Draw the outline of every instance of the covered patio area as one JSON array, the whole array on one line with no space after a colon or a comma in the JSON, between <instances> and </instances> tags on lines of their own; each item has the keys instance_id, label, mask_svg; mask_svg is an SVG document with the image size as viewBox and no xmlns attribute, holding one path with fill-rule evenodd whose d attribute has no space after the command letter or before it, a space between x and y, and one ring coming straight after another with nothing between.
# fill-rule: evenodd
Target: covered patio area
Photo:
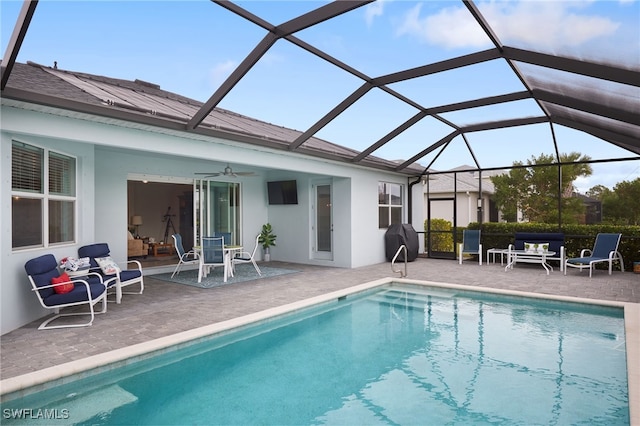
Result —
<instances>
[{"instance_id":1,"label":"covered patio area","mask_svg":"<svg viewBox=\"0 0 640 426\"><path fill-rule=\"evenodd\" d=\"M382 278L399 275L392 273L390 262L355 269L324 267L271 261L270 265L300 271L295 273L207 289L203 289L157 280L151 276L145 277L145 292L141 295L125 295L121 304L110 303L106 314L98 316L91 327L37 331L41 319L1 336L1 379L6 379L181 332L309 298ZM556 267L549 275L538 265L519 265L506 273L499 263L480 266L476 263L459 264L449 260L419 258L408 264L407 278L490 288L613 301L640 303L640 275L629 272L614 271L610 277L606 271L598 270L590 280L588 274L570 270L565 277Z\"/></svg>"}]
</instances>

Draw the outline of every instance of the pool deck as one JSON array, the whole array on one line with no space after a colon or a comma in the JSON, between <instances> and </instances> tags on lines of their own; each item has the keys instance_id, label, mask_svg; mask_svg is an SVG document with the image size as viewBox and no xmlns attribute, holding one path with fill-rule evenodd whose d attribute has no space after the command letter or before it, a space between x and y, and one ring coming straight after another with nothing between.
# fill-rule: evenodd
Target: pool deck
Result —
<instances>
[{"instance_id":1,"label":"pool deck","mask_svg":"<svg viewBox=\"0 0 640 426\"><path fill-rule=\"evenodd\" d=\"M203 289L156 280L149 276L145 277L145 290L143 295L124 295L121 304L109 303L107 314L97 316L91 327L48 330L37 330L42 318L0 337L0 378L4 380L116 350L198 328L203 327L387 277L400 277L391 271L390 263L350 269L272 262L269 266L293 269L296 273L208 289ZM504 290L640 304L640 274L614 271L610 277L606 271L597 270L591 280L587 273L569 270L566 276L557 269L548 275L540 265L518 265L507 273L499 263L480 266L470 260L459 266L457 261L420 258L408 264L408 279L430 281ZM640 305L635 305L631 330L627 327L627 345L640 345ZM639 389L640 375L637 368L629 372L630 388ZM639 411L634 402L632 424L640 424ZM628 364L640 366L640 360L628 360Z\"/></svg>"}]
</instances>

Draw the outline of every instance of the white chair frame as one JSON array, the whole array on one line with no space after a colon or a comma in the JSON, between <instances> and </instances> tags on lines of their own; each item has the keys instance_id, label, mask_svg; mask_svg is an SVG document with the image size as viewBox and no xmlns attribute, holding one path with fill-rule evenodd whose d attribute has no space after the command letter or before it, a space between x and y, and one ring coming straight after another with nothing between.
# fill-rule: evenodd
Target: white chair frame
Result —
<instances>
[{"instance_id":1,"label":"white chair frame","mask_svg":"<svg viewBox=\"0 0 640 426\"><path fill-rule=\"evenodd\" d=\"M76 285L84 285L86 288L88 299L86 300L70 303L50 306L45 304L39 292L40 289L51 288L60 284L55 284L38 287L30 275L28 277L34 291L41 305L46 309L52 309L56 315L44 321L37 329L42 330L64 328L70 328L91 326L95 318L95 314L102 314L107 312L107 290L105 284L105 290L101 295L92 300L90 287L87 281L80 279L70 279ZM83 315L90 315L89 321L84 323L59 325L55 326L49 326L48 324L57 319L62 317L75 316L81 316ZM90 312L84 312L60 314L60 309L73 306L78 306L80 305L88 305ZM97 312L94 309L94 305L102 301L102 309ZM100 274L91 274L98 276Z\"/></svg>"},{"instance_id":2,"label":"white chair frame","mask_svg":"<svg viewBox=\"0 0 640 426\"><path fill-rule=\"evenodd\" d=\"M255 269L259 276L262 276L261 271L257 264L255 260L255 256L259 245L259 239L260 235L258 234L255 240L255 245L251 253L246 251L240 252L237 257L232 258L232 264L234 268L236 264L241 264L252 263Z\"/></svg>"},{"instance_id":3,"label":"white chair frame","mask_svg":"<svg viewBox=\"0 0 640 426\"><path fill-rule=\"evenodd\" d=\"M178 242L175 233L172 237L174 241L174 247L179 257L179 261L175 268L171 277L172 278L177 274L179 274L181 267L185 265L196 265L200 262L199 258L199 254L193 250L185 252L181 242L180 246L182 250L182 254L178 248ZM191 256L193 259L189 260L187 259Z\"/></svg>"},{"instance_id":4,"label":"white chair frame","mask_svg":"<svg viewBox=\"0 0 640 426\"><path fill-rule=\"evenodd\" d=\"M622 273L624 270L624 262L621 254L618 250L621 237L621 234L619 234L615 249L610 251L607 258L596 258L588 263L574 263L570 262L573 258L566 259L565 263L564 274L566 275L568 267L579 269L580 273L584 269L589 269L589 276L591 279L595 263L608 262L608 271L609 275L612 275L613 262L618 259ZM578 258L591 257L594 251L598 241L598 236L596 236L596 241L593 249L582 249Z\"/></svg>"}]
</instances>

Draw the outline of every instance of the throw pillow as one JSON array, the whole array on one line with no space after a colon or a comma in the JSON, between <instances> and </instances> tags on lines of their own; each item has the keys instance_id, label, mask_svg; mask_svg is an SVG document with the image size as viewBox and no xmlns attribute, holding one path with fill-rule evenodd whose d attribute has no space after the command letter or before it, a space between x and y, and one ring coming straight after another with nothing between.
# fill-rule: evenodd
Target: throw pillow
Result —
<instances>
[{"instance_id":1,"label":"throw pillow","mask_svg":"<svg viewBox=\"0 0 640 426\"><path fill-rule=\"evenodd\" d=\"M541 253L544 253L548 251L549 249L549 243L539 243L538 251Z\"/></svg>"},{"instance_id":2,"label":"throw pillow","mask_svg":"<svg viewBox=\"0 0 640 426\"><path fill-rule=\"evenodd\" d=\"M106 275L113 275L119 273L121 270L115 261L113 261L111 257L107 256L108 257L97 258L95 259L102 271Z\"/></svg>"},{"instance_id":3,"label":"throw pillow","mask_svg":"<svg viewBox=\"0 0 640 426\"><path fill-rule=\"evenodd\" d=\"M51 284L60 284L53 287L55 293L60 294L65 294L70 292L74 289L75 285L71 281L67 273L63 272L59 277L55 277L51 279Z\"/></svg>"},{"instance_id":4,"label":"throw pillow","mask_svg":"<svg viewBox=\"0 0 640 426\"><path fill-rule=\"evenodd\" d=\"M534 253L536 252L538 247L538 243L533 243L525 242L524 245L525 252L530 253Z\"/></svg>"}]
</instances>

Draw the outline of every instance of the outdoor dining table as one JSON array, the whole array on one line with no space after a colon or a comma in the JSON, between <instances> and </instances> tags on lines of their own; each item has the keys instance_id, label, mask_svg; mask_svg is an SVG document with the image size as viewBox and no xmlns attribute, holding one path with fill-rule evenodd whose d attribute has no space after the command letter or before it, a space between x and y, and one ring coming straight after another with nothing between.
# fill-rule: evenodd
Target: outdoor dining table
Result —
<instances>
[{"instance_id":1,"label":"outdoor dining table","mask_svg":"<svg viewBox=\"0 0 640 426\"><path fill-rule=\"evenodd\" d=\"M238 245L223 245L224 272L224 282L226 282L228 278L234 276L234 271L233 264L232 260L236 253L242 252L244 246ZM201 251L201 246L193 246L193 249L198 255L200 258L202 256ZM202 272L205 278L207 275L208 271L206 269Z\"/></svg>"},{"instance_id":2,"label":"outdoor dining table","mask_svg":"<svg viewBox=\"0 0 640 426\"><path fill-rule=\"evenodd\" d=\"M223 248L225 259L226 264L225 270L229 272L227 277L233 277L234 275L233 257L238 253L243 252L243 246L239 245L225 245Z\"/></svg>"},{"instance_id":3,"label":"outdoor dining table","mask_svg":"<svg viewBox=\"0 0 640 426\"><path fill-rule=\"evenodd\" d=\"M522 263L528 263L541 264L546 271L547 275L553 270L553 267L547 263L547 257L551 257L555 255L555 252L551 251L538 252L522 250L508 250L507 257L508 262L504 270L512 269L515 264L519 262Z\"/></svg>"}]
</instances>

